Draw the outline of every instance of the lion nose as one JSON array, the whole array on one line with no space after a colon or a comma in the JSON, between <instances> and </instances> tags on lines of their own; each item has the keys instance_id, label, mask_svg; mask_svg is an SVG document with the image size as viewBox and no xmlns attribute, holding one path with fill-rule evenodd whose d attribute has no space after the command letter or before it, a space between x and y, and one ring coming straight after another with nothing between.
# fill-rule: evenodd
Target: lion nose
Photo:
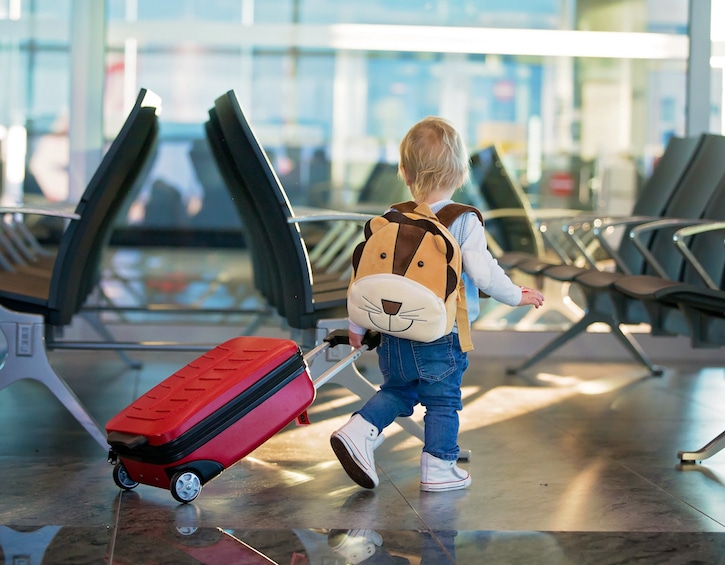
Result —
<instances>
[{"instance_id":1,"label":"lion nose","mask_svg":"<svg viewBox=\"0 0 725 565\"><path fill-rule=\"evenodd\" d=\"M382 299L381 301L383 309L386 314L391 316L396 315L399 311L403 303Z\"/></svg>"}]
</instances>

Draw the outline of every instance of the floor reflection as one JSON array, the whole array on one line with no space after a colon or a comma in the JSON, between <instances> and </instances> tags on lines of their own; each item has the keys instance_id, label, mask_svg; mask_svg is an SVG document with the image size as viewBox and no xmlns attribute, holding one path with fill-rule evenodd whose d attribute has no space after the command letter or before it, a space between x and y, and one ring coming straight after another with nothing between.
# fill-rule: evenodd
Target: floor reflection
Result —
<instances>
[{"instance_id":1,"label":"floor reflection","mask_svg":"<svg viewBox=\"0 0 725 565\"><path fill-rule=\"evenodd\" d=\"M159 522L159 526L150 528L140 523L123 525L117 532L107 527L83 528L63 526L22 527L0 526L0 563L19 565L59 564L174 565L348 565L431 565L487 563L500 564L552 564L561 565L641 563L651 564L724 563L725 534L693 532L574 532L405 530L339 529L289 529L237 530L218 527L201 527Z\"/></svg>"}]
</instances>

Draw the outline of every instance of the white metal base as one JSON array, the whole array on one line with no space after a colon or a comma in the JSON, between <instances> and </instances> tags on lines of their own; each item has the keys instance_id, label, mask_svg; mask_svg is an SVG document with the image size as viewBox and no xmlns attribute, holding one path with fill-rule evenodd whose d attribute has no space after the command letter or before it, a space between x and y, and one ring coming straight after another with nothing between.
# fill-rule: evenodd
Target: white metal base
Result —
<instances>
[{"instance_id":1,"label":"white metal base","mask_svg":"<svg viewBox=\"0 0 725 565\"><path fill-rule=\"evenodd\" d=\"M65 381L54 371L48 359L44 339L44 321L42 316L15 312L0 306L0 328L7 342L6 358L0 369L0 390L19 380L31 379L39 382L49 389L104 450L108 449L106 435L81 403Z\"/></svg>"}]
</instances>

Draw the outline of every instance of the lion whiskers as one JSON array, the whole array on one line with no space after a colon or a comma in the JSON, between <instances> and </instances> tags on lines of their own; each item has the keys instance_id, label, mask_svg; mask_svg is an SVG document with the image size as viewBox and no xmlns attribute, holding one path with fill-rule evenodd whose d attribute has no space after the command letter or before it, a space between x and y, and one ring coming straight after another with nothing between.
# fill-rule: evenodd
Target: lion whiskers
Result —
<instances>
[{"instance_id":1,"label":"lion whiskers","mask_svg":"<svg viewBox=\"0 0 725 565\"><path fill-rule=\"evenodd\" d=\"M380 314L382 313L382 309L379 307L374 303L367 298L363 297L366 302L366 303L365 307L361 307L361 310L365 311L369 313Z\"/></svg>"}]
</instances>

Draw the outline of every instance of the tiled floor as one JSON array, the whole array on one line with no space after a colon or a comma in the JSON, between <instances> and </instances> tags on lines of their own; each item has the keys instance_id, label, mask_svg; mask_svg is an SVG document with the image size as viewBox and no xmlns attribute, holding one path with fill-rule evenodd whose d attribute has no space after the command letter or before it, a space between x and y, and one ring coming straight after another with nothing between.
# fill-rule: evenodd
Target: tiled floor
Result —
<instances>
[{"instance_id":1,"label":"tiled floor","mask_svg":"<svg viewBox=\"0 0 725 565\"><path fill-rule=\"evenodd\" d=\"M419 492L420 443L394 424L376 455L382 484L372 492L356 487L341 470L328 444L329 435L360 402L336 383L323 386L310 413L312 424L301 428L293 424L207 485L193 504L179 505L168 491L142 485L126 493L115 487L105 453L44 388L24 380L0 391L0 554L5 563L228 564L268 563L329 565L350 563L437 564L512 563L596 564L619 563L725 563L725 451L697 465L679 466L677 450L698 448L725 429L725 368L691 362L669 365L663 377L649 377L625 358L622 363L607 361L548 362L520 377L507 376L504 368L515 360L474 353L465 381L460 444L473 452L466 466L473 478L471 489L449 493ZM128 369L113 352L52 352L52 363L102 425L140 394L197 356L189 353L133 353L144 364L140 370ZM185 331L190 339L214 342L235 334L236 326L190 324ZM156 340L161 332L155 327L134 325L113 329ZM375 354L364 354L362 365L370 379L376 379ZM262 326L260 334L276 334L278 325ZM526 334L510 332L510 340L526 340Z\"/></svg>"}]
</instances>

